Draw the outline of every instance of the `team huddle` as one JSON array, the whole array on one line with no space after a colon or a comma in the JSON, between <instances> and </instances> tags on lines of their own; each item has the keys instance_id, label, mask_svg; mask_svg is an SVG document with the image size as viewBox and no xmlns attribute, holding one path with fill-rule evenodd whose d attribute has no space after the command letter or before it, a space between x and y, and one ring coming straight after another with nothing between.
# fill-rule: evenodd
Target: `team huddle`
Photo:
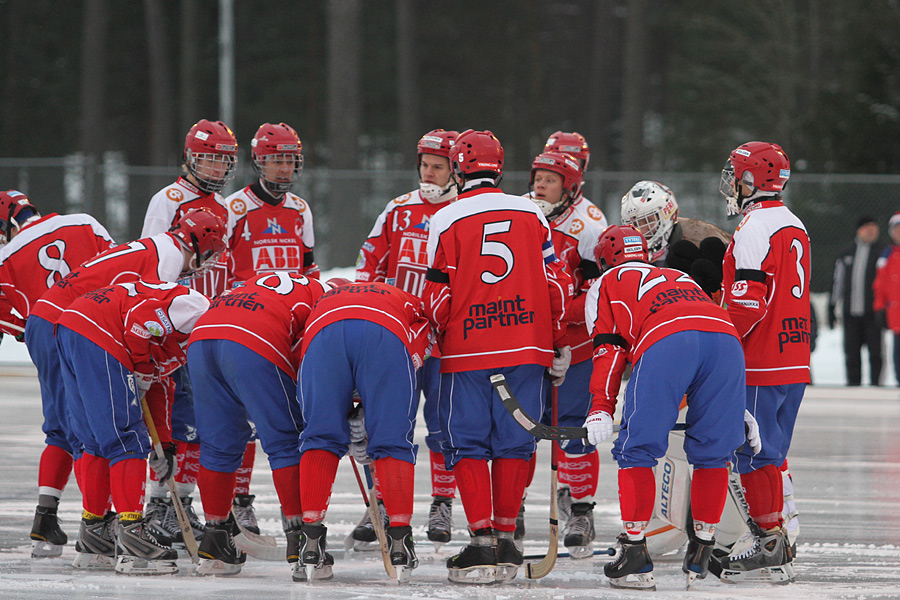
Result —
<instances>
[{"instance_id":1,"label":"team huddle","mask_svg":"<svg viewBox=\"0 0 900 600\"><path fill-rule=\"evenodd\" d=\"M360 250L355 281L319 278L310 206L290 190L303 170L302 143L285 123L261 125L250 145L257 180L226 198L220 193L234 175L238 144L226 124L202 120L186 134L182 176L151 198L140 239L117 246L102 225L87 214L42 216L28 197L14 190L0 193L0 330L25 342L39 373L46 445L38 470L38 500L31 536L33 558L59 557L68 539L56 516L61 495L73 471L84 505L73 567L142 575L175 573L178 546L186 548L201 575L236 575L263 538L255 518L250 483L258 439L271 465L294 582L333 578L334 557L327 551L327 510L339 460L349 454L368 509L344 545L380 548L388 574L404 583L418 564L412 530L416 420L422 398L433 496L426 538L437 545L450 542L457 488L471 539L446 562L450 581L468 585L511 581L523 564L524 514L538 439L497 397L497 377L520 410L552 432L583 428L581 437L553 443L552 551L527 577L543 577L554 565L557 510L564 544L574 559L593 556L595 495L600 483L598 445L614 438L622 529L604 573L613 587L652 589L658 460L683 451L685 515L672 520L688 586L712 572L724 581L791 582L797 525L786 455L809 373L809 237L780 197L791 171L787 156L777 144L750 141L731 152L720 180L728 214L742 217L733 237L703 221L680 218L674 193L659 182L639 181L622 198L622 225L609 225L603 212L581 194L591 152L581 134L556 132L532 163L529 191L520 197L502 192L504 148L490 131L430 131L417 143L419 188L389 201ZM192 495L198 487L205 519L193 509ZM669 447L672 429L681 429L681 448Z\"/></svg>"}]
</instances>

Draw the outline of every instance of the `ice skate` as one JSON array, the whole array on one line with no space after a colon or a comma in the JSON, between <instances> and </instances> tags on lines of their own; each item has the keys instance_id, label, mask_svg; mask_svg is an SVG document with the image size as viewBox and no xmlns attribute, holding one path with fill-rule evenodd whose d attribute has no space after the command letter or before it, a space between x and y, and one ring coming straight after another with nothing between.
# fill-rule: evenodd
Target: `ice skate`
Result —
<instances>
[{"instance_id":1,"label":"ice skate","mask_svg":"<svg viewBox=\"0 0 900 600\"><path fill-rule=\"evenodd\" d=\"M685 554L682 567L682 571L686 574L686 590L689 590L696 579L703 579L707 576L708 568L712 555L713 548L715 544L715 540L700 540L691 535L689 541Z\"/></svg>"},{"instance_id":2,"label":"ice skate","mask_svg":"<svg viewBox=\"0 0 900 600\"><path fill-rule=\"evenodd\" d=\"M246 559L246 552L239 550L235 545L234 536L238 530L233 514L224 522L207 526L198 551L200 561L196 574L201 576L214 575L223 576L239 574Z\"/></svg>"},{"instance_id":3,"label":"ice skate","mask_svg":"<svg viewBox=\"0 0 900 600\"><path fill-rule=\"evenodd\" d=\"M30 535L32 542L31 558L53 558L61 556L63 547L68 541L67 535L60 528L56 507L37 506Z\"/></svg>"},{"instance_id":4,"label":"ice skate","mask_svg":"<svg viewBox=\"0 0 900 600\"><path fill-rule=\"evenodd\" d=\"M448 578L451 582L467 584L490 584L495 582L497 578L497 547L491 528L485 528L473 532L470 543L459 553L447 559Z\"/></svg>"},{"instance_id":5,"label":"ice skate","mask_svg":"<svg viewBox=\"0 0 900 600\"><path fill-rule=\"evenodd\" d=\"M407 583L410 577L411 571L418 566L418 560L415 553L411 526L392 526L388 528L387 532L390 550L389 553L391 564L395 567L398 583Z\"/></svg>"},{"instance_id":6,"label":"ice skate","mask_svg":"<svg viewBox=\"0 0 900 600\"><path fill-rule=\"evenodd\" d=\"M172 574L177 572L178 568L175 562L177 558L177 552L169 547L163 545L153 536L152 531L141 518L134 521L119 521L117 528L117 548L118 558L115 568L116 573L132 575L153 575Z\"/></svg>"},{"instance_id":7,"label":"ice skate","mask_svg":"<svg viewBox=\"0 0 900 600\"><path fill-rule=\"evenodd\" d=\"M735 543L735 548L730 555L719 559L722 570L720 576L721 580L729 583L758 582L784 584L792 582L795 577L792 562L793 558L787 536L782 527L763 531L760 536L755 536L751 546L740 552Z\"/></svg>"},{"instance_id":8,"label":"ice skate","mask_svg":"<svg viewBox=\"0 0 900 600\"><path fill-rule=\"evenodd\" d=\"M593 515L593 503L576 502L570 505L570 513L563 530L564 544L573 559L582 559L591 557L593 553L592 543L595 538L595 531Z\"/></svg>"},{"instance_id":9,"label":"ice skate","mask_svg":"<svg viewBox=\"0 0 900 600\"><path fill-rule=\"evenodd\" d=\"M652 590L656 589L653 574L653 564L647 549L646 538L639 541L630 541L624 533L618 536L615 548L616 552L614 560L604 565L604 573L609 579L610 585L614 588Z\"/></svg>"},{"instance_id":10,"label":"ice skate","mask_svg":"<svg viewBox=\"0 0 900 600\"><path fill-rule=\"evenodd\" d=\"M180 546L184 546L184 540L180 525L177 518L177 512L170 498L164 501L167 505L167 511L162 524L164 530L170 534L172 541L172 545L176 544ZM198 516L192 505L192 499L190 496L180 497L181 502L186 514L195 538L198 543L202 541L205 525Z\"/></svg>"},{"instance_id":11,"label":"ice skate","mask_svg":"<svg viewBox=\"0 0 900 600\"><path fill-rule=\"evenodd\" d=\"M373 551L379 551L380 549L372 522L369 516L369 511L367 510L357 526L351 533L345 542L345 549L351 549L358 552ZM377 505L378 513L381 517L386 530L389 526L389 520L382 502L378 501Z\"/></svg>"},{"instance_id":12,"label":"ice skate","mask_svg":"<svg viewBox=\"0 0 900 600\"><path fill-rule=\"evenodd\" d=\"M151 498L146 506L144 514L144 520L148 527L153 531L154 535L162 544L171 546L174 541L174 532L169 531L164 524L170 510L174 516L174 510L170 499L160 498ZM177 520L175 524L177 528Z\"/></svg>"},{"instance_id":13,"label":"ice skate","mask_svg":"<svg viewBox=\"0 0 900 600\"><path fill-rule=\"evenodd\" d=\"M332 579L332 574L333 558L326 550L327 545L326 540L327 528L322 525L315 525L304 523L300 529L298 559L295 563L292 578L296 582Z\"/></svg>"},{"instance_id":14,"label":"ice skate","mask_svg":"<svg viewBox=\"0 0 900 600\"><path fill-rule=\"evenodd\" d=\"M246 494L236 494L233 500L233 512L238 525L243 529L255 534L259 535L260 531L253 506L253 501L256 495Z\"/></svg>"},{"instance_id":15,"label":"ice skate","mask_svg":"<svg viewBox=\"0 0 900 600\"><path fill-rule=\"evenodd\" d=\"M441 545L451 540L452 518L452 498L441 496L436 496L431 505L429 512L427 531L428 540L434 543L435 547L435 551L438 551Z\"/></svg>"},{"instance_id":16,"label":"ice skate","mask_svg":"<svg viewBox=\"0 0 900 600\"><path fill-rule=\"evenodd\" d=\"M110 511L103 519L82 519L80 527L79 539L75 543L76 556L72 565L74 569L85 570L113 570L116 563L115 529L117 522L117 514Z\"/></svg>"},{"instance_id":17,"label":"ice skate","mask_svg":"<svg viewBox=\"0 0 900 600\"><path fill-rule=\"evenodd\" d=\"M570 488L566 487L557 489L557 513L559 522L567 522L571 516L571 509L573 500L571 496Z\"/></svg>"},{"instance_id":18,"label":"ice skate","mask_svg":"<svg viewBox=\"0 0 900 600\"><path fill-rule=\"evenodd\" d=\"M520 506L519 512L516 519L516 528L514 532L514 542L517 548L521 552L523 552L523 542L525 535L525 521L524 512L525 514L524 503L525 499L523 498L522 504Z\"/></svg>"},{"instance_id":19,"label":"ice skate","mask_svg":"<svg viewBox=\"0 0 900 600\"><path fill-rule=\"evenodd\" d=\"M510 581L515 578L519 567L524 563L523 555L516 546L513 537L513 532L497 532L497 571L496 582L503 583Z\"/></svg>"}]
</instances>

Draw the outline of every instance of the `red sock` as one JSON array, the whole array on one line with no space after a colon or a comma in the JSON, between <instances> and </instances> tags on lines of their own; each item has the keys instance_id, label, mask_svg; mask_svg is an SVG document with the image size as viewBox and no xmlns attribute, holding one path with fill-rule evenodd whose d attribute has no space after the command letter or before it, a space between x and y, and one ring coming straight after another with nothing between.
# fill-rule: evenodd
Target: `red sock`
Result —
<instances>
[{"instance_id":1,"label":"red sock","mask_svg":"<svg viewBox=\"0 0 900 600\"><path fill-rule=\"evenodd\" d=\"M529 488L533 481L535 473L536 467L536 452L534 452L529 460L527 476L525 488Z\"/></svg>"},{"instance_id":2,"label":"red sock","mask_svg":"<svg viewBox=\"0 0 900 600\"><path fill-rule=\"evenodd\" d=\"M464 458L457 462L453 470L455 475L460 497L464 508L470 529L475 530L491 527L492 504L491 491L491 477L487 461L483 459ZM516 514L520 506L516 505ZM520 492L519 503L521 503L521 490Z\"/></svg>"},{"instance_id":3,"label":"red sock","mask_svg":"<svg viewBox=\"0 0 900 600\"><path fill-rule=\"evenodd\" d=\"M405 461L389 457L374 460L373 466L378 474L384 496L384 506L389 517L391 526L409 526L413 510L414 482L414 464Z\"/></svg>"},{"instance_id":4,"label":"red sock","mask_svg":"<svg viewBox=\"0 0 900 600\"><path fill-rule=\"evenodd\" d=\"M571 496L574 500L582 499L596 494L599 477L599 456L596 450L586 455L569 455L560 451L558 455L558 462L559 482L569 485Z\"/></svg>"},{"instance_id":5,"label":"red sock","mask_svg":"<svg viewBox=\"0 0 900 600\"><path fill-rule=\"evenodd\" d=\"M39 494L46 494L59 498L69 478L73 464L72 455L55 445L47 445L42 453L39 466L39 474L38 478Z\"/></svg>"},{"instance_id":6,"label":"red sock","mask_svg":"<svg viewBox=\"0 0 900 600\"><path fill-rule=\"evenodd\" d=\"M719 523L725 504L727 493L728 472L726 468L695 468L692 477L690 503L693 520L711 524Z\"/></svg>"},{"instance_id":7,"label":"red sock","mask_svg":"<svg viewBox=\"0 0 900 600\"><path fill-rule=\"evenodd\" d=\"M375 472L371 472L371 476L375 492L375 496L378 501L383 501L383 496L379 480Z\"/></svg>"},{"instance_id":8,"label":"red sock","mask_svg":"<svg viewBox=\"0 0 900 600\"><path fill-rule=\"evenodd\" d=\"M491 466L491 482L494 518L493 527L500 531L514 531L516 526L516 519L522 503L526 480L528 479L530 464L528 460L511 458L499 458L493 460Z\"/></svg>"},{"instance_id":9,"label":"red sock","mask_svg":"<svg viewBox=\"0 0 900 600\"><path fill-rule=\"evenodd\" d=\"M77 460L73 461L73 473L76 479L76 483L82 496L84 496L84 488L82 474L82 469L84 465L83 458L83 454L82 457Z\"/></svg>"},{"instance_id":10,"label":"red sock","mask_svg":"<svg viewBox=\"0 0 900 600\"><path fill-rule=\"evenodd\" d=\"M237 476L235 494L245 495L249 494L249 489L256 453L256 442L252 441L247 444L244 453L242 463L237 472Z\"/></svg>"},{"instance_id":11,"label":"red sock","mask_svg":"<svg viewBox=\"0 0 900 600\"><path fill-rule=\"evenodd\" d=\"M198 477L198 484L205 517L207 521L215 521L224 522L230 514L235 486L235 473L213 471L200 466Z\"/></svg>"},{"instance_id":12,"label":"red sock","mask_svg":"<svg viewBox=\"0 0 900 600\"><path fill-rule=\"evenodd\" d=\"M763 529L770 529L781 525L782 521L783 495L783 482L781 473L776 465L768 465L740 476L751 517Z\"/></svg>"},{"instance_id":13,"label":"red sock","mask_svg":"<svg viewBox=\"0 0 900 600\"><path fill-rule=\"evenodd\" d=\"M176 483L187 484L196 484L199 470L200 444L196 443L186 442L178 440L176 443L176 452L177 468L174 479Z\"/></svg>"},{"instance_id":14,"label":"red sock","mask_svg":"<svg viewBox=\"0 0 900 600\"><path fill-rule=\"evenodd\" d=\"M327 509L340 457L327 450L316 449L304 452L299 463L300 498L303 509L303 521L309 523L323 520Z\"/></svg>"},{"instance_id":15,"label":"red sock","mask_svg":"<svg viewBox=\"0 0 900 600\"><path fill-rule=\"evenodd\" d=\"M300 477L299 464L271 470L274 484L285 518L289 520L294 518L298 519L302 517L302 512L299 492L300 488Z\"/></svg>"},{"instance_id":16,"label":"red sock","mask_svg":"<svg viewBox=\"0 0 900 600\"><path fill-rule=\"evenodd\" d=\"M79 460L81 464L81 480L83 484L83 509L93 515L103 517L108 506L111 493L110 486L110 468L108 460L85 452Z\"/></svg>"},{"instance_id":17,"label":"red sock","mask_svg":"<svg viewBox=\"0 0 900 600\"><path fill-rule=\"evenodd\" d=\"M131 513L142 514L144 507L144 493L147 476L147 459L133 459L132 458L120 460L110 467L110 484L114 505L121 518L124 513Z\"/></svg>"},{"instance_id":18,"label":"red sock","mask_svg":"<svg viewBox=\"0 0 900 600\"><path fill-rule=\"evenodd\" d=\"M453 471L446 469L444 455L430 450L430 457L432 481L432 496L441 496L455 498L456 483Z\"/></svg>"},{"instance_id":19,"label":"red sock","mask_svg":"<svg viewBox=\"0 0 900 600\"><path fill-rule=\"evenodd\" d=\"M623 523L643 523L649 521L651 517L656 496L655 479L653 471L650 467L636 467L634 468L620 468L618 472L619 498L621 515Z\"/></svg>"}]
</instances>

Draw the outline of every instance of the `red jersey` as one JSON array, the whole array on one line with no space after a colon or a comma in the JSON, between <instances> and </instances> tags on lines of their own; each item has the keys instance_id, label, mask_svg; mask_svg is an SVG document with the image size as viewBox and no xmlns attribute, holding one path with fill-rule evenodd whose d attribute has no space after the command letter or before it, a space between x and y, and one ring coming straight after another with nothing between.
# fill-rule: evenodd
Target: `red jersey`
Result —
<instances>
[{"instance_id":1,"label":"red jersey","mask_svg":"<svg viewBox=\"0 0 900 600\"><path fill-rule=\"evenodd\" d=\"M167 376L186 363L184 348L195 322L208 308L209 300L198 292L174 283L132 281L90 291L73 301L60 317L57 323L91 340L134 372L136 366L146 366L152 363L159 377Z\"/></svg>"},{"instance_id":2,"label":"red jersey","mask_svg":"<svg viewBox=\"0 0 900 600\"><path fill-rule=\"evenodd\" d=\"M0 319L23 326L36 302L48 289L82 263L114 245L112 238L104 227L88 214L57 215L49 214L23 227L10 242L0 249ZM13 308L19 316L12 313Z\"/></svg>"},{"instance_id":3,"label":"red jersey","mask_svg":"<svg viewBox=\"0 0 900 600\"><path fill-rule=\"evenodd\" d=\"M874 296L873 311L885 310L888 329L895 333L900 332L900 246L891 244L884 252L878 261L878 267L873 285Z\"/></svg>"},{"instance_id":4,"label":"red jersey","mask_svg":"<svg viewBox=\"0 0 900 600\"><path fill-rule=\"evenodd\" d=\"M704 291L686 274L678 270L658 267L639 261L630 261L607 270L590 288L587 294L585 311L586 325L594 344L594 363L590 387L594 400L594 407L613 414L626 361L635 364L650 346L669 335L683 331L702 331L724 333L738 337L737 332L723 309L714 303Z\"/></svg>"},{"instance_id":5,"label":"red jersey","mask_svg":"<svg viewBox=\"0 0 900 600\"><path fill-rule=\"evenodd\" d=\"M418 368L422 366L431 342L431 328L425 315L419 298L386 283L355 283L342 286L326 292L320 297L308 319L305 333L302 344L302 352L305 352L316 333L326 326L341 320L354 319L369 321L383 326L399 338L404 344L409 352L414 364Z\"/></svg>"},{"instance_id":6,"label":"red jersey","mask_svg":"<svg viewBox=\"0 0 900 600\"><path fill-rule=\"evenodd\" d=\"M742 339L747 369L747 385L777 385L797 383L810 383L810 305L809 292L810 270L810 241L803 223L780 201L763 201L754 205L741 221L726 252L723 267L723 304Z\"/></svg>"},{"instance_id":7,"label":"red jersey","mask_svg":"<svg viewBox=\"0 0 900 600\"><path fill-rule=\"evenodd\" d=\"M298 273L315 278L319 278L319 269L314 261L313 252L314 240L312 210L304 200L290 192L286 193L278 204L272 205L259 198L250 185L228 197L225 201L235 225L229 245L230 259L230 274L229 287L238 282L249 280L263 273L277 271Z\"/></svg>"},{"instance_id":8,"label":"red jersey","mask_svg":"<svg viewBox=\"0 0 900 600\"><path fill-rule=\"evenodd\" d=\"M181 216L190 209L208 208L221 218L226 225L226 247L232 234L234 223L231 218L223 197L218 193L209 194L205 193L185 179L180 177L177 181L163 188L152 197L146 213L141 237L144 238L168 231ZM226 289L228 268L228 253L226 248L219 257L217 263L200 277L188 279L184 279L178 282L213 298Z\"/></svg>"},{"instance_id":9,"label":"red jersey","mask_svg":"<svg viewBox=\"0 0 900 600\"><path fill-rule=\"evenodd\" d=\"M33 306L31 313L55 324L63 311L78 297L92 290L118 283L141 280L175 282L179 277L184 265L184 257L180 244L172 234L163 233L111 248L86 262L53 285Z\"/></svg>"},{"instance_id":10,"label":"red jersey","mask_svg":"<svg viewBox=\"0 0 900 600\"><path fill-rule=\"evenodd\" d=\"M438 332L441 355L441 372L455 372L527 364L551 365L555 347L565 334L564 315L573 290L570 276L555 255L549 226L539 209L530 199L504 194L499 188L483 187L463 192L456 201L439 210L432 219L428 242L429 270L423 295L426 313Z\"/></svg>"},{"instance_id":11,"label":"red jersey","mask_svg":"<svg viewBox=\"0 0 900 600\"><path fill-rule=\"evenodd\" d=\"M206 339L222 339L234 341L255 352L295 379L299 368L300 349L307 319L316 301L330 286L302 275L278 272L258 276L237 288L227 291L213 301L208 312L199 319L191 335L190 342Z\"/></svg>"},{"instance_id":12,"label":"red jersey","mask_svg":"<svg viewBox=\"0 0 900 600\"><path fill-rule=\"evenodd\" d=\"M356 282L385 282L420 297L425 284L425 275L428 267L427 244L431 217L447 203L434 204L423 199L419 191L413 191L391 200L378 218L366 241L361 248L356 267Z\"/></svg>"}]
</instances>

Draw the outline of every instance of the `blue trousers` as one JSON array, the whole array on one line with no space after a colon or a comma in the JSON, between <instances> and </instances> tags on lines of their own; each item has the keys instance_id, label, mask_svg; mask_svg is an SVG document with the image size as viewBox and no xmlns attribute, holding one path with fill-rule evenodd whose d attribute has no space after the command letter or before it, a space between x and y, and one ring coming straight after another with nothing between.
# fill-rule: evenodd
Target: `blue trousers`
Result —
<instances>
[{"instance_id":1,"label":"blue trousers","mask_svg":"<svg viewBox=\"0 0 900 600\"><path fill-rule=\"evenodd\" d=\"M296 396L296 384L292 378L265 358L241 344L227 340L204 340L194 341L187 350L188 364L194 387L193 402L201 449L200 462L205 468L220 472L234 472L240 467L246 446L253 432L248 419L253 421L272 470L299 464L299 437L303 422Z\"/></svg>"},{"instance_id":2,"label":"blue trousers","mask_svg":"<svg viewBox=\"0 0 900 600\"><path fill-rule=\"evenodd\" d=\"M57 337L62 373L66 388L66 401L74 433L83 445L86 452L109 460L111 465L123 459L147 458L152 447L143 417L143 412L131 371L106 351L87 338L62 326L57 326Z\"/></svg>"},{"instance_id":3,"label":"blue trousers","mask_svg":"<svg viewBox=\"0 0 900 600\"><path fill-rule=\"evenodd\" d=\"M772 386L746 386L746 408L758 421L762 446L760 453L754 456L747 445L734 455L735 469L740 473L746 473L768 465L780 466L787 456L799 407L805 391L806 383Z\"/></svg>"},{"instance_id":4,"label":"blue trousers","mask_svg":"<svg viewBox=\"0 0 900 600\"><path fill-rule=\"evenodd\" d=\"M423 414L427 432L425 439L427 447L434 452L441 452L444 437L442 429L439 411L440 379L440 358L429 357L417 373L419 386L425 398L423 409Z\"/></svg>"},{"instance_id":5,"label":"blue trousers","mask_svg":"<svg viewBox=\"0 0 900 600\"><path fill-rule=\"evenodd\" d=\"M744 442L744 427L743 423L745 380L744 356L740 342L728 334L697 331L682 331L663 338L647 349L635 365L626 388L619 435L614 444L612 454L621 468L654 466L667 450L669 432L676 422L682 397L686 394L688 404L684 448L688 461L697 468L724 468L733 453Z\"/></svg>"},{"instance_id":6,"label":"blue trousers","mask_svg":"<svg viewBox=\"0 0 900 600\"><path fill-rule=\"evenodd\" d=\"M499 458L516 458L528 460L535 451L537 439L521 427L506 410L489 380L490 376L499 373L504 374L514 395L526 413L536 418L543 413L550 383L544 376L545 367L533 363L519 366L441 374L440 401L439 408L445 436L443 447L446 467L450 470L460 459L469 458L488 460Z\"/></svg>"},{"instance_id":7,"label":"blue trousers","mask_svg":"<svg viewBox=\"0 0 900 600\"><path fill-rule=\"evenodd\" d=\"M417 446L413 440L418 401L418 391L415 367L406 347L396 335L380 325L364 320L349 319L330 324L319 331L309 344L300 366L297 393L303 417L303 428L300 438L300 454L311 449L324 449L340 456L346 455L350 439L348 419L354 390L358 390L365 412L366 429L368 436L368 455L375 459L389 457L415 464Z\"/></svg>"}]
</instances>

